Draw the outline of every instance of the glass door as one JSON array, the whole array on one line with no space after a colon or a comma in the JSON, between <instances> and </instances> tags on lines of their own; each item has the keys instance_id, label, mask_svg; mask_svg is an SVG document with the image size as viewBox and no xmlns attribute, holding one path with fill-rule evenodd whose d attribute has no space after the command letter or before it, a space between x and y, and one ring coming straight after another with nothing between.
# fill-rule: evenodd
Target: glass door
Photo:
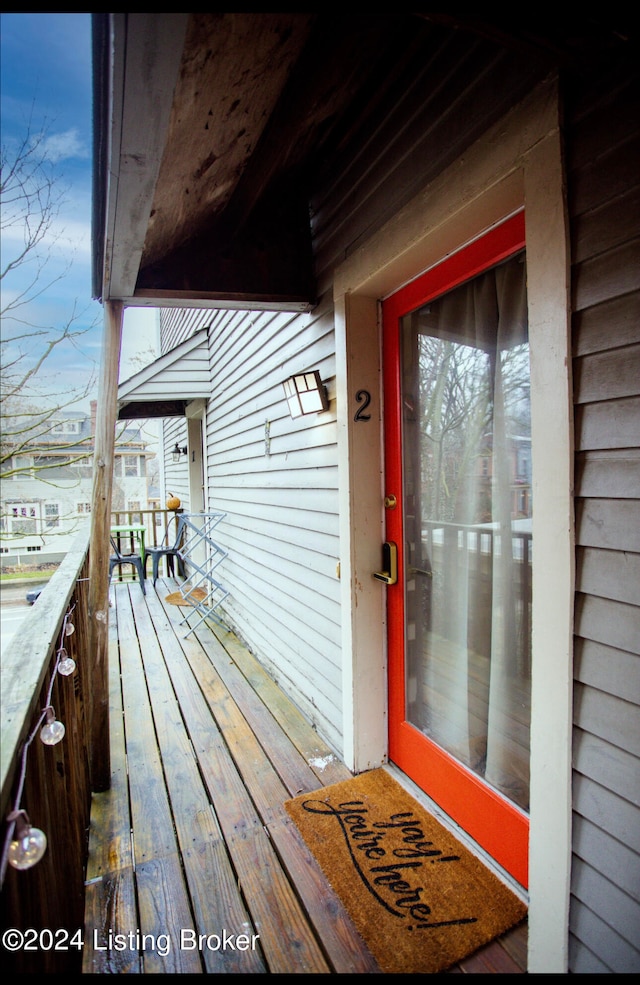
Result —
<instances>
[{"instance_id":1,"label":"glass door","mask_svg":"<svg viewBox=\"0 0 640 985\"><path fill-rule=\"evenodd\" d=\"M387 540L397 548L398 582L388 587L390 735L390 757L524 886L527 882L531 629L532 498L529 363L524 216L521 212L422 276L383 303L385 378L386 493L396 497L397 507L387 511Z\"/></svg>"}]
</instances>

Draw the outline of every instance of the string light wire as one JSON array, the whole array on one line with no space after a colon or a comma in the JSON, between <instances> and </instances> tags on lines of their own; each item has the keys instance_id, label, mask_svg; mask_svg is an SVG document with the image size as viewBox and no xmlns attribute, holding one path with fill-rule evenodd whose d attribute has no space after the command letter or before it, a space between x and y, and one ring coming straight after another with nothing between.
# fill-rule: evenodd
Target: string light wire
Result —
<instances>
[{"instance_id":1,"label":"string light wire","mask_svg":"<svg viewBox=\"0 0 640 985\"><path fill-rule=\"evenodd\" d=\"M66 658L66 650L64 644L66 637L72 634L75 628L70 621L71 616L75 610L76 602L66 611L61 630L59 647L56 652L56 661L51 675L44 707L23 746L21 752L21 763L18 784L13 809L8 816L8 827L3 849L0 867L0 887L3 886L9 857L9 851L18 818L26 816L20 805L26 777L28 751L31 744L40 731L41 727L51 716L53 710L51 703L54 685L61 660Z\"/></svg>"}]
</instances>

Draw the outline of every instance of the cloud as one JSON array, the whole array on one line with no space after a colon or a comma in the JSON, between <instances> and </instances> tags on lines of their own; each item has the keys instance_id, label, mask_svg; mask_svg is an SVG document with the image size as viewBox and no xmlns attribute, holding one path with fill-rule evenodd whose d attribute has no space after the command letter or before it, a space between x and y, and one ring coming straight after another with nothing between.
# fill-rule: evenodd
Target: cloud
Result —
<instances>
[{"instance_id":1,"label":"cloud","mask_svg":"<svg viewBox=\"0 0 640 985\"><path fill-rule=\"evenodd\" d=\"M70 128L69 130L57 134L49 135L44 140L42 149L48 159L54 163L75 158L90 159L91 155L90 149L81 138L77 128Z\"/></svg>"}]
</instances>

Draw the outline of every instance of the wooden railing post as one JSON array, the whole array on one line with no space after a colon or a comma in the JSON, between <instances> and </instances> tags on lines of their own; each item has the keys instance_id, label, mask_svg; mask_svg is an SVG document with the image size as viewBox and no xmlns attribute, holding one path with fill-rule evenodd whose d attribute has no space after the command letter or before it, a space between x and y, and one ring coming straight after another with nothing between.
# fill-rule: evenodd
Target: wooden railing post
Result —
<instances>
[{"instance_id":1,"label":"wooden railing post","mask_svg":"<svg viewBox=\"0 0 640 985\"><path fill-rule=\"evenodd\" d=\"M90 713L90 753L91 781L93 792L109 789L111 772L110 757L108 658L109 576L108 572L110 523L117 407L117 392L121 345L123 314L123 304L119 300L105 303L104 336L97 407L94 459L89 570L89 638L92 669Z\"/></svg>"}]
</instances>

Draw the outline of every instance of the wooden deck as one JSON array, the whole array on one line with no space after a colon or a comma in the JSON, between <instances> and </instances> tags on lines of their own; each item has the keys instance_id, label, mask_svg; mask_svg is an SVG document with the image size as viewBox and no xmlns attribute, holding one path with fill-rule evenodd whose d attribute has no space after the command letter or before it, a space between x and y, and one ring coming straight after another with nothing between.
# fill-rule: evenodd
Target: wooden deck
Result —
<instances>
[{"instance_id":1,"label":"wooden deck","mask_svg":"<svg viewBox=\"0 0 640 985\"><path fill-rule=\"evenodd\" d=\"M186 627L178 625L187 611L166 603L166 596L177 588L174 581L158 580L155 591L148 580L146 598L135 583L113 585L110 621L111 741L111 790L93 796L86 901L83 973L375 973L380 971L283 808L285 799L348 778L350 773L320 740L316 732L233 634L203 625L185 639ZM526 926L521 926L451 969L453 973L521 973L526 965ZM209 938L210 946L195 946L199 934Z\"/></svg>"}]
</instances>

